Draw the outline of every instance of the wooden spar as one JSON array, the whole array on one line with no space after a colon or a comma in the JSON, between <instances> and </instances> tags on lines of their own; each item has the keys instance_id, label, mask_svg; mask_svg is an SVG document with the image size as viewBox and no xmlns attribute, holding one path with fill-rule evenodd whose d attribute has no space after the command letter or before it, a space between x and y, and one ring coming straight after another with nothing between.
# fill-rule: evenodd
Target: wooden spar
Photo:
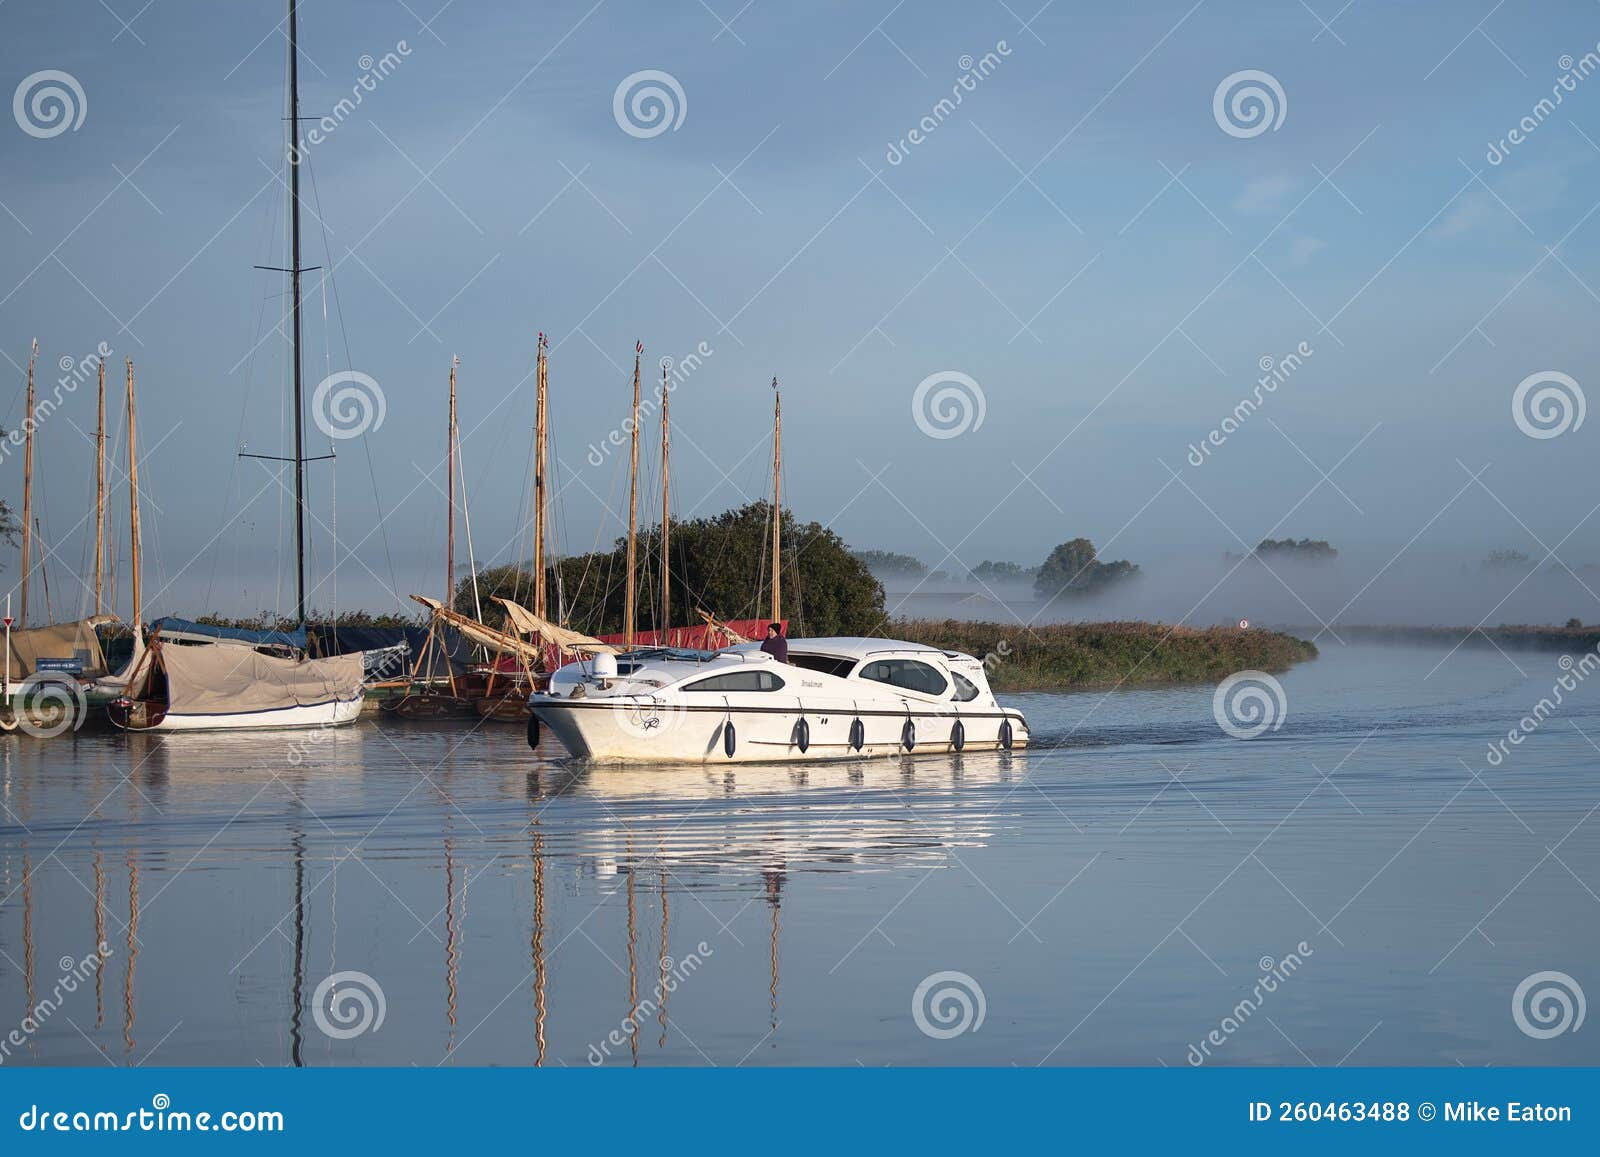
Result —
<instances>
[{"instance_id":1,"label":"wooden spar","mask_svg":"<svg viewBox=\"0 0 1600 1157\"><path fill-rule=\"evenodd\" d=\"M662 422L661 465L662 508L660 552L660 564L661 606L659 623L662 633L658 641L670 645L670 584L669 561L670 505L669 478L669 448L670 432L668 378L667 364L663 361L661 392Z\"/></svg>"},{"instance_id":2,"label":"wooden spar","mask_svg":"<svg viewBox=\"0 0 1600 1157\"><path fill-rule=\"evenodd\" d=\"M624 621L624 647L632 648L635 642L636 598L636 550L637 516L638 460L640 398L640 362L643 342L636 344L636 359L633 380L633 395L631 445L629 522L626 555L626 571Z\"/></svg>"},{"instance_id":3,"label":"wooden spar","mask_svg":"<svg viewBox=\"0 0 1600 1157\"><path fill-rule=\"evenodd\" d=\"M129 459L130 528L130 562L132 578L132 623L136 636L142 623L142 586L140 552L140 533L138 467L135 413L135 392L133 362L130 357L126 360L127 424Z\"/></svg>"},{"instance_id":4,"label":"wooden spar","mask_svg":"<svg viewBox=\"0 0 1600 1157\"><path fill-rule=\"evenodd\" d=\"M21 567L19 628L28 626L29 594L29 582L31 570L32 513L33 443L35 404L35 381L34 370L39 342L34 338L31 349L27 376L25 421L24 490L22 524L23 535Z\"/></svg>"},{"instance_id":5,"label":"wooden spar","mask_svg":"<svg viewBox=\"0 0 1600 1157\"><path fill-rule=\"evenodd\" d=\"M101 356L98 368L98 417L96 441L97 452L96 469L96 538L94 572L95 610L96 615L104 613L103 587L104 567L105 491L105 421L106 417L105 394L105 358Z\"/></svg>"},{"instance_id":6,"label":"wooden spar","mask_svg":"<svg viewBox=\"0 0 1600 1157\"><path fill-rule=\"evenodd\" d=\"M538 336L536 386L536 416L534 471L534 573L533 612L541 618L547 618L547 596L546 565L547 508L546 479L548 441L547 436L547 340L542 331Z\"/></svg>"},{"instance_id":7,"label":"wooden spar","mask_svg":"<svg viewBox=\"0 0 1600 1157\"><path fill-rule=\"evenodd\" d=\"M772 580L770 622L781 622L780 537L781 509L781 394L779 390L778 380L775 376L772 383L775 398L773 451L774 455L774 475L771 554Z\"/></svg>"},{"instance_id":8,"label":"wooden spar","mask_svg":"<svg viewBox=\"0 0 1600 1157\"><path fill-rule=\"evenodd\" d=\"M456 407L456 375L459 358L453 356L449 379L449 406L447 436L447 468L448 490L447 535L447 588L444 604L453 608L455 599L454 540L454 520L456 500L455 477Z\"/></svg>"}]
</instances>

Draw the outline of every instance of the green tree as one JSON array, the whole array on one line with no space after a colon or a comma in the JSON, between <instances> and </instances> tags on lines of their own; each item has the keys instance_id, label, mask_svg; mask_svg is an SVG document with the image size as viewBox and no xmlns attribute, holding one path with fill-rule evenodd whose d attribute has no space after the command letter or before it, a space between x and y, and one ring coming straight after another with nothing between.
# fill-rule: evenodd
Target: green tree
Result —
<instances>
[{"instance_id":1,"label":"green tree","mask_svg":"<svg viewBox=\"0 0 1600 1157\"><path fill-rule=\"evenodd\" d=\"M701 609L721 619L756 618L768 614L770 594L770 503L758 502L714 516L674 523L670 534L671 626L699 625ZM801 523L787 510L781 515L782 575L782 611L794 635L869 634L884 622L884 588L837 534L815 522ZM610 551L562 558L558 565L558 583L551 586L551 613L555 614L558 589L566 610L567 626L593 634L617 633L623 629L627 542L619 538ZM640 534L637 575L638 627L649 630L659 627L659 527L651 527Z\"/></svg>"},{"instance_id":2,"label":"green tree","mask_svg":"<svg viewBox=\"0 0 1600 1157\"><path fill-rule=\"evenodd\" d=\"M886 575L919 577L927 573L927 566L915 557L882 550L857 550L850 553L876 575Z\"/></svg>"},{"instance_id":3,"label":"green tree","mask_svg":"<svg viewBox=\"0 0 1600 1157\"><path fill-rule=\"evenodd\" d=\"M1041 566L1035 578L1035 591L1042 597L1051 597L1060 594L1087 594L1133 577L1139 572L1138 566L1125 560L1101 563L1090 539L1080 537L1057 546Z\"/></svg>"}]
</instances>

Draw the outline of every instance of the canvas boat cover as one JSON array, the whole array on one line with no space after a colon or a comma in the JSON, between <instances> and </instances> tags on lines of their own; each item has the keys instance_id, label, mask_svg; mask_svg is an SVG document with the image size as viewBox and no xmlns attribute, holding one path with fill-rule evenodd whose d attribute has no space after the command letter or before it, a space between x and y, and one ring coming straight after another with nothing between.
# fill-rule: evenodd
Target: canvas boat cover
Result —
<instances>
[{"instance_id":1,"label":"canvas boat cover","mask_svg":"<svg viewBox=\"0 0 1600 1157\"><path fill-rule=\"evenodd\" d=\"M169 709L172 713L210 715L261 712L356 698L362 694L363 659L360 653L321 659L291 659L268 655L246 648L210 645L186 646L167 643L160 650L161 662L167 676Z\"/></svg>"},{"instance_id":2,"label":"canvas boat cover","mask_svg":"<svg viewBox=\"0 0 1600 1157\"><path fill-rule=\"evenodd\" d=\"M307 633L304 625L288 630L277 629L259 630L216 626L169 616L158 621L154 627L168 637L180 637L244 643L254 646L275 646L293 648L303 651L307 649Z\"/></svg>"},{"instance_id":3,"label":"canvas boat cover","mask_svg":"<svg viewBox=\"0 0 1600 1157\"><path fill-rule=\"evenodd\" d=\"M78 621L10 631L11 651L10 677L14 680L26 678L38 672L40 660L46 660L46 667L71 665L79 668L75 673L90 675L103 674L106 670L106 663L95 629L97 625L115 622L114 616L101 615Z\"/></svg>"}]
</instances>

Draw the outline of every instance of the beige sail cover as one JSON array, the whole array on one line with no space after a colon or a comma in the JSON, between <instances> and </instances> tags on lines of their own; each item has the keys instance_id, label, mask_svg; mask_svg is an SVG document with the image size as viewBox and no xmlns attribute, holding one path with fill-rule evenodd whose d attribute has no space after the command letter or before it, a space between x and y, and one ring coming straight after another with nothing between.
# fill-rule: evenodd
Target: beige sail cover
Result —
<instances>
[{"instance_id":1,"label":"beige sail cover","mask_svg":"<svg viewBox=\"0 0 1600 1157\"><path fill-rule=\"evenodd\" d=\"M84 675L104 674L106 663L94 628L97 624L115 622L113 616L95 616L85 620L10 631L11 651L10 678L18 681L35 673L39 658L82 660Z\"/></svg>"},{"instance_id":2,"label":"beige sail cover","mask_svg":"<svg viewBox=\"0 0 1600 1157\"><path fill-rule=\"evenodd\" d=\"M511 623L518 632L536 635L565 653L581 651L591 653L617 653L618 648L593 637L563 628L540 617L513 601L497 597L498 601L506 608Z\"/></svg>"},{"instance_id":3,"label":"beige sail cover","mask_svg":"<svg viewBox=\"0 0 1600 1157\"><path fill-rule=\"evenodd\" d=\"M539 648L520 639L496 630L444 606L441 601L425 596L413 594L411 598L430 609L434 617L456 628L465 637L490 649L519 656L530 662L536 662L539 658Z\"/></svg>"},{"instance_id":4,"label":"beige sail cover","mask_svg":"<svg viewBox=\"0 0 1600 1157\"><path fill-rule=\"evenodd\" d=\"M169 708L172 713L213 715L258 712L357 698L362 693L363 659L361 652L327 658L296 660L267 655L246 647L222 645L185 646L168 643L161 648L161 661L167 675Z\"/></svg>"}]
</instances>

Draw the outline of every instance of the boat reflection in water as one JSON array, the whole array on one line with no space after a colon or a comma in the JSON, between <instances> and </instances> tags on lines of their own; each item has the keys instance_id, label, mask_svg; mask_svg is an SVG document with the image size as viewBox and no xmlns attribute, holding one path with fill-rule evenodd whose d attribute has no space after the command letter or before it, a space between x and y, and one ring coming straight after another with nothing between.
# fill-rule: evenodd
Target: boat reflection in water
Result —
<instances>
[{"instance_id":1,"label":"boat reflection in water","mask_svg":"<svg viewBox=\"0 0 1600 1157\"><path fill-rule=\"evenodd\" d=\"M992 839L994 802L1026 771L1023 752L785 765L598 767L540 758L529 772L520 736L496 730L488 742L465 743L453 728L417 725L402 750L375 724L277 732L271 749L252 734L165 735L111 732L78 741L71 775L56 775L46 809L37 767L7 780L5 803L25 824L4 841L0 942L19 966L0 970L0 1003L18 1017L49 993L64 948L104 940L111 957L67 1014L41 1025L16 1063L438 1064L728 1064L756 1048L784 1060L784 963L806 975L822 954L838 955L827 908L817 897L833 873L903 873L908 883ZM366 975L387 1008L380 1030L338 1038L335 975Z\"/></svg>"}]
</instances>

